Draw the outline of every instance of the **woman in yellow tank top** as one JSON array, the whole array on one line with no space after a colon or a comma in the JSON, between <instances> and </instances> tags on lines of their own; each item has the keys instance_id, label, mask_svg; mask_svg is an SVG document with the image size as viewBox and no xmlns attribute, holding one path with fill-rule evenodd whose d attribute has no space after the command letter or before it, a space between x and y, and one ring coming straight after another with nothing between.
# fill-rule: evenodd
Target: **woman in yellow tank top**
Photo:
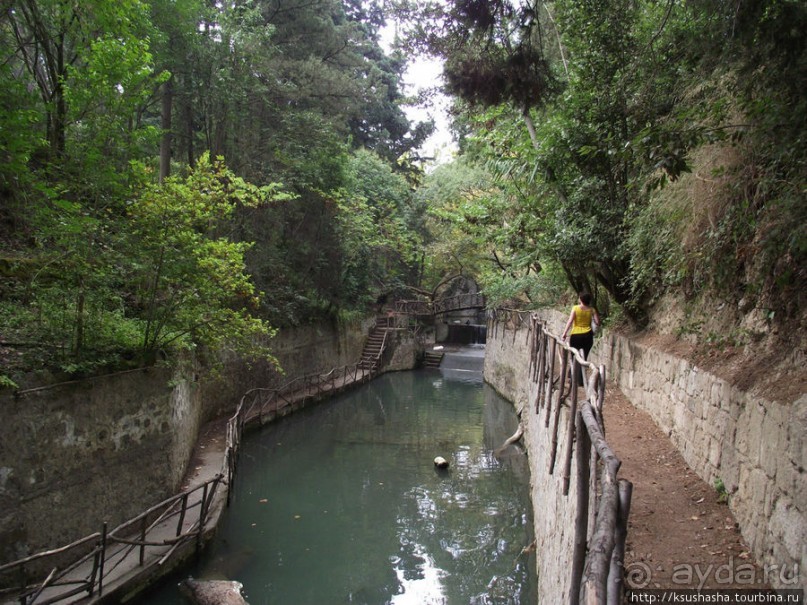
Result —
<instances>
[{"instance_id":1,"label":"woman in yellow tank top","mask_svg":"<svg viewBox=\"0 0 807 605\"><path fill-rule=\"evenodd\" d=\"M579 294L579 304L573 307L563 333L562 339L565 341L570 330L569 345L573 348L580 350L583 354L584 359L587 359L589 353L593 345L592 319L597 328L600 324L600 318L595 308L591 306L591 295L586 292Z\"/></svg>"}]
</instances>

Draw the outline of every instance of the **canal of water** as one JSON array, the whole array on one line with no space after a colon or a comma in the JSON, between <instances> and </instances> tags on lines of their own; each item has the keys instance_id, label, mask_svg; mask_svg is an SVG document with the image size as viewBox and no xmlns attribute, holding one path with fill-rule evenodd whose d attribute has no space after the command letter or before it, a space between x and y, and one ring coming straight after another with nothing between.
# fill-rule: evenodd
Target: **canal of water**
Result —
<instances>
[{"instance_id":1,"label":"canal of water","mask_svg":"<svg viewBox=\"0 0 807 605\"><path fill-rule=\"evenodd\" d=\"M248 434L243 442L231 504L213 541L196 567L182 572L187 577L240 580L249 605L391 604L400 605L535 604L535 555L521 553L533 540L527 460L516 445L497 451L518 426L513 407L482 381L478 371L424 370L382 375L366 385ZM185 603L176 588L176 576L142 598L141 603L168 605ZM445 472L434 468L434 457L444 456L451 464Z\"/></svg>"}]
</instances>

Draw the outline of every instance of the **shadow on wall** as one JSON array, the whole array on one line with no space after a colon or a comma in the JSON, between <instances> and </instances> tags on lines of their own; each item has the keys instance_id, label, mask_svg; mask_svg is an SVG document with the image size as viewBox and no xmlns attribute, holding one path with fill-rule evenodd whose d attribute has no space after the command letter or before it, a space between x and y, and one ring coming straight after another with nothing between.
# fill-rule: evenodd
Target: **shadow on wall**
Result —
<instances>
[{"instance_id":1,"label":"shadow on wall","mask_svg":"<svg viewBox=\"0 0 807 605\"><path fill-rule=\"evenodd\" d=\"M462 324L445 324L446 330L445 336L440 342L447 344L467 345L472 344L485 344L487 339L487 327L484 325L476 325L468 323Z\"/></svg>"}]
</instances>

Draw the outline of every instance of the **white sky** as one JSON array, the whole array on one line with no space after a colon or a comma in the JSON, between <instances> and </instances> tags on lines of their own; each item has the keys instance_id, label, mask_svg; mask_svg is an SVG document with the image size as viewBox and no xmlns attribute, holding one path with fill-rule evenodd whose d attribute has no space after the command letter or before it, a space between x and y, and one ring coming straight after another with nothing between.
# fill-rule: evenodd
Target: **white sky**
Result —
<instances>
[{"instance_id":1,"label":"white sky","mask_svg":"<svg viewBox=\"0 0 807 605\"><path fill-rule=\"evenodd\" d=\"M404 106L404 110L408 118L413 121L424 121L431 118L435 121L435 132L425 143L421 148L424 155L435 158L435 163L442 163L450 160L456 150L456 144L452 141L449 129L449 99L440 93L434 96L430 107L412 106ZM416 56L412 58L404 75L404 94L414 96L422 89L436 86L442 83L442 62L436 59ZM388 53L394 36L394 24L391 23L381 31L381 45Z\"/></svg>"}]
</instances>

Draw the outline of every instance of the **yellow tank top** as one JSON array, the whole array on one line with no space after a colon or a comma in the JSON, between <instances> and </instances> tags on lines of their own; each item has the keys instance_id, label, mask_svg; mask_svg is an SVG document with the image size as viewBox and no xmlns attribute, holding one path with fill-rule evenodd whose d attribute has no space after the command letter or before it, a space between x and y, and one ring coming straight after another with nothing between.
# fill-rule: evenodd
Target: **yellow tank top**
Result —
<instances>
[{"instance_id":1,"label":"yellow tank top","mask_svg":"<svg viewBox=\"0 0 807 605\"><path fill-rule=\"evenodd\" d=\"M577 334L582 334L590 332L591 330L592 308L590 307L585 309L580 306L582 305L576 305L573 307L574 313L574 321L571 332L572 335Z\"/></svg>"}]
</instances>

